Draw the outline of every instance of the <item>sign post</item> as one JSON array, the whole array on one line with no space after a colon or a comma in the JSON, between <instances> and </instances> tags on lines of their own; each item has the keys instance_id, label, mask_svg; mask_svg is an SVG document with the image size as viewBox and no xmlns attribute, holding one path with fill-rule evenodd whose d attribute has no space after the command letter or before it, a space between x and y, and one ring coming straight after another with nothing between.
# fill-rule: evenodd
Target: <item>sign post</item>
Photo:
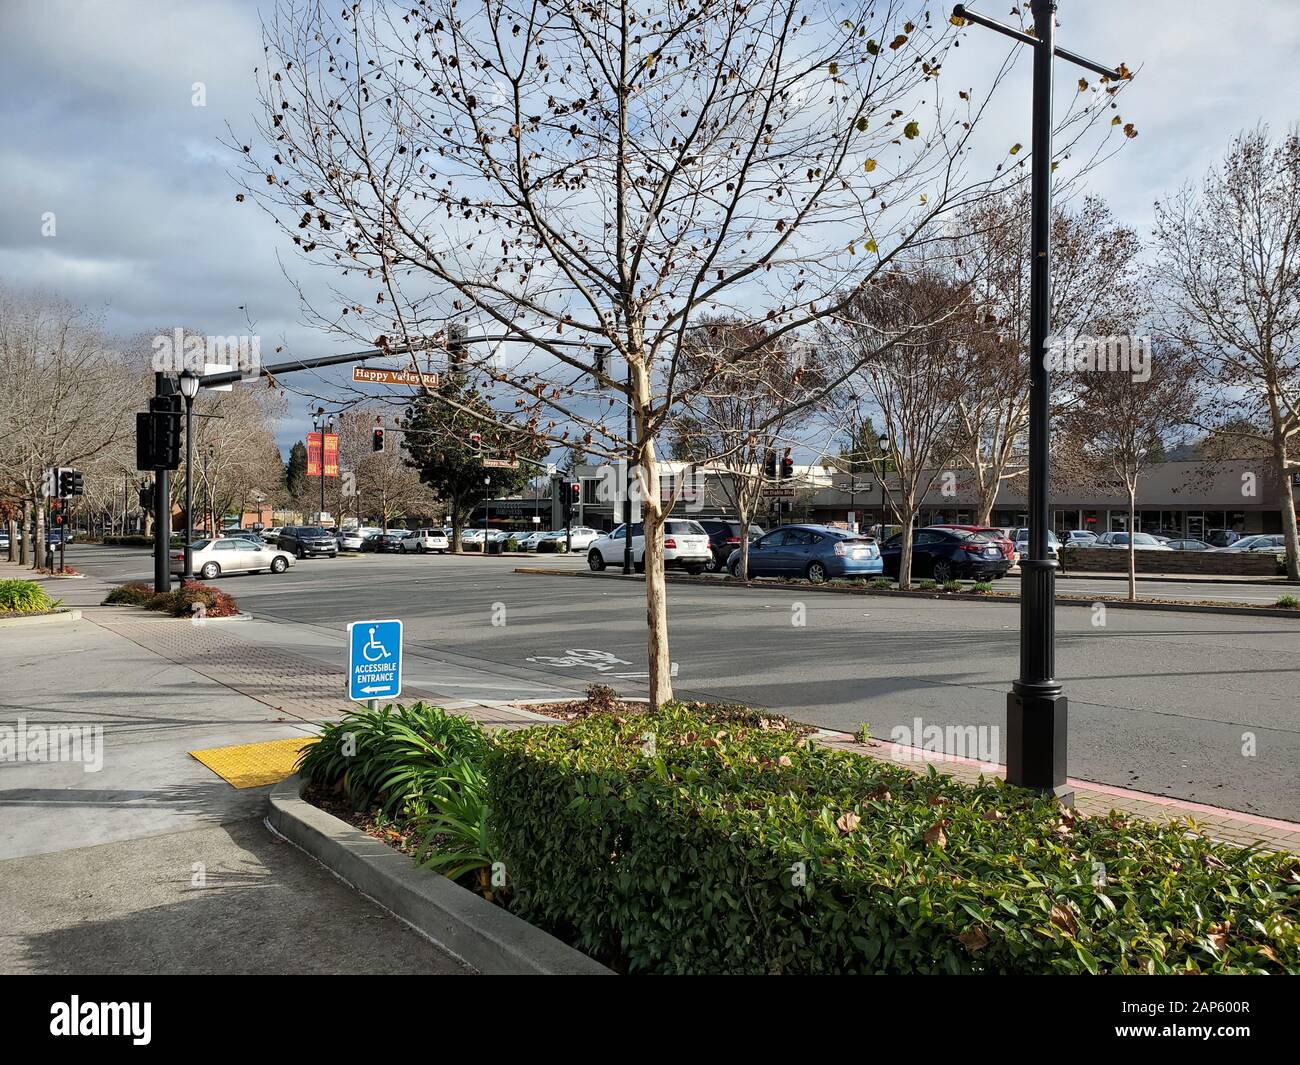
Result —
<instances>
[{"instance_id":1,"label":"sign post","mask_svg":"<svg viewBox=\"0 0 1300 1065\"><path fill-rule=\"evenodd\" d=\"M379 699L394 699L401 694L403 626L401 620L366 620L348 624L349 657L348 674L348 696L353 701L374 703Z\"/></svg>"}]
</instances>

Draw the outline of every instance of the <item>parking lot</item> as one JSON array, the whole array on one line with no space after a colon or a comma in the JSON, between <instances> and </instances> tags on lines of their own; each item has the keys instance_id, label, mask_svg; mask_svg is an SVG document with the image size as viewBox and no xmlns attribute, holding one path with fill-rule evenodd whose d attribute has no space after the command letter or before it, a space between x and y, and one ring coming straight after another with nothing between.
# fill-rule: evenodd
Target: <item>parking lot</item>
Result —
<instances>
[{"instance_id":1,"label":"parking lot","mask_svg":"<svg viewBox=\"0 0 1300 1065\"><path fill-rule=\"evenodd\" d=\"M1296 623L1286 619L1112 610L1100 629L1087 607L1058 608L1058 673L1070 698L1072 771L1077 777L1284 818L1300 817L1294 778L1300 759L1300 720L1294 695L1300 648ZM866 722L878 738L923 719L1001 727L1006 693L1017 668L1019 613L1015 604L873 598L770 588L742 589L718 584L673 584L669 604L676 691L680 697L742 701L767 706L826 728L850 732ZM510 681L530 678L576 692L596 681L630 694L644 693L646 665L643 587L616 576L556 576L516 574L517 565L586 572L583 558L557 556L478 557L369 555L305 560L281 575L233 576L216 581L255 617L312 626L341 656L346 623L369 617L403 618L409 653ZM78 568L122 579L149 577L145 552L76 546L68 554ZM1222 585L1188 585L1190 596L1227 595ZM1115 588L1114 582L1082 579L1076 587ZM1233 596L1271 594L1233 588ZM1013 576L999 587L1016 588Z\"/></svg>"}]
</instances>

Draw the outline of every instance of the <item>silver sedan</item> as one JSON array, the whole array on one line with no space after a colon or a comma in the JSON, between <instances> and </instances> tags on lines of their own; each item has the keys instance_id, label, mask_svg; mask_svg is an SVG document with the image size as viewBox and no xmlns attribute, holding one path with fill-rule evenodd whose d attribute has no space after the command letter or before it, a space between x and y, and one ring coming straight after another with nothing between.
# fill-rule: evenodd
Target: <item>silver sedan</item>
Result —
<instances>
[{"instance_id":1,"label":"silver sedan","mask_svg":"<svg viewBox=\"0 0 1300 1065\"><path fill-rule=\"evenodd\" d=\"M291 554L268 545L237 537L212 540L197 540L191 545L193 572L207 581L224 574L269 570L274 573L282 573L295 563ZM184 569L184 550L171 550L170 555L170 571L179 575Z\"/></svg>"}]
</instances>

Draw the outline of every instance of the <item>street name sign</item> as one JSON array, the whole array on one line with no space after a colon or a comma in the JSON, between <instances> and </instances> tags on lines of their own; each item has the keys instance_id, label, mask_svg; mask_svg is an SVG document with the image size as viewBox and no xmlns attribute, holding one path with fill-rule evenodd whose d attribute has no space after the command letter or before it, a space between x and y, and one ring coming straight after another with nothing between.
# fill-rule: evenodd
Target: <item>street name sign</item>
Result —
<instances>
[{"instance_id":1,"label":"street name sign","mask_svg":"<svg viewBox=\"0 0 1300 1065\"><path fill-rule=\"evenodd\" d=\"M349 643L348 692L350 700L359 701L396 698L401 692L403 623L399 620L369 620L353 622L348 625Z\"/></svg>"},{"instance_id":2,"label":"street name sign","mask_svg":"<svg viewBox=\"0 0 1300 1065\"><path fill-rule=\"evenodd\" d=\"M439 386L439 375L435 372L427 372L419 373L409 370L374 368L362 366L354 366L352 372L352 380L358 383L391 384L414 386L426 385L431 389Z\"/></svg>"},{"instance_id":3,"label":"street name sign","mask_svg":"<svg viewBox=\"0 0 1300 1065\"><path fill-rule=\"evenodd\" d=\"M483 467L488 468L516 469L519 468L519 461L500 458L487 457L482 460Z\"/></svg>"}]
</instances>

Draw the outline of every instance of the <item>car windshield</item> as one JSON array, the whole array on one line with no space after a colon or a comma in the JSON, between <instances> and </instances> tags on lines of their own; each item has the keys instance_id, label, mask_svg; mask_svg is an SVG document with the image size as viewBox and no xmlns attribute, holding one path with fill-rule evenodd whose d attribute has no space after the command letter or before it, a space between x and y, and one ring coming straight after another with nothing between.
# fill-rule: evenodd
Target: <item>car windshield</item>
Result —
<instances>
[{"instance_id":1,"label":"car windshield","mask_svg":"<svg viewBox=\"0 0 1300 1065\"><path fill-rule=\"evenodd\" d=\"M1134 536L1134 544L1140 544L1149 546L1160 542L1152 534L1138 533Z\"/></svg>"},{"instance_id":2,"label":"car windshield","mask_svg":"<svg viewBox=\"0 0 1300 1065\"><path fill-rule=\"evenodd\" d=\"M331 535L328 531L320 527L305 527L298 530L298 535L310 537L325 537Z\"/></svg>"},{"instance_id":3,"label":"car windshield","mask_svg":"<svg viewBox=\"0 0 1300 1065\"><path fill-rule=\"evenodd\" d=\"M190 544L191 550L195 550L195 551L204 549L211 543L211 539L197 539Z\"/></svg>"},{"instance_id":4,"label":"car windshield","mask_svg":"<svg viewBox=\"0 0 1300 1065\"><path fill-rule=\"evenodd\" d=\"M665 532L670 535L704 535L705 531L702 526L693 521L669 521L665 523Z\"/></svg>"}]
</instances>

